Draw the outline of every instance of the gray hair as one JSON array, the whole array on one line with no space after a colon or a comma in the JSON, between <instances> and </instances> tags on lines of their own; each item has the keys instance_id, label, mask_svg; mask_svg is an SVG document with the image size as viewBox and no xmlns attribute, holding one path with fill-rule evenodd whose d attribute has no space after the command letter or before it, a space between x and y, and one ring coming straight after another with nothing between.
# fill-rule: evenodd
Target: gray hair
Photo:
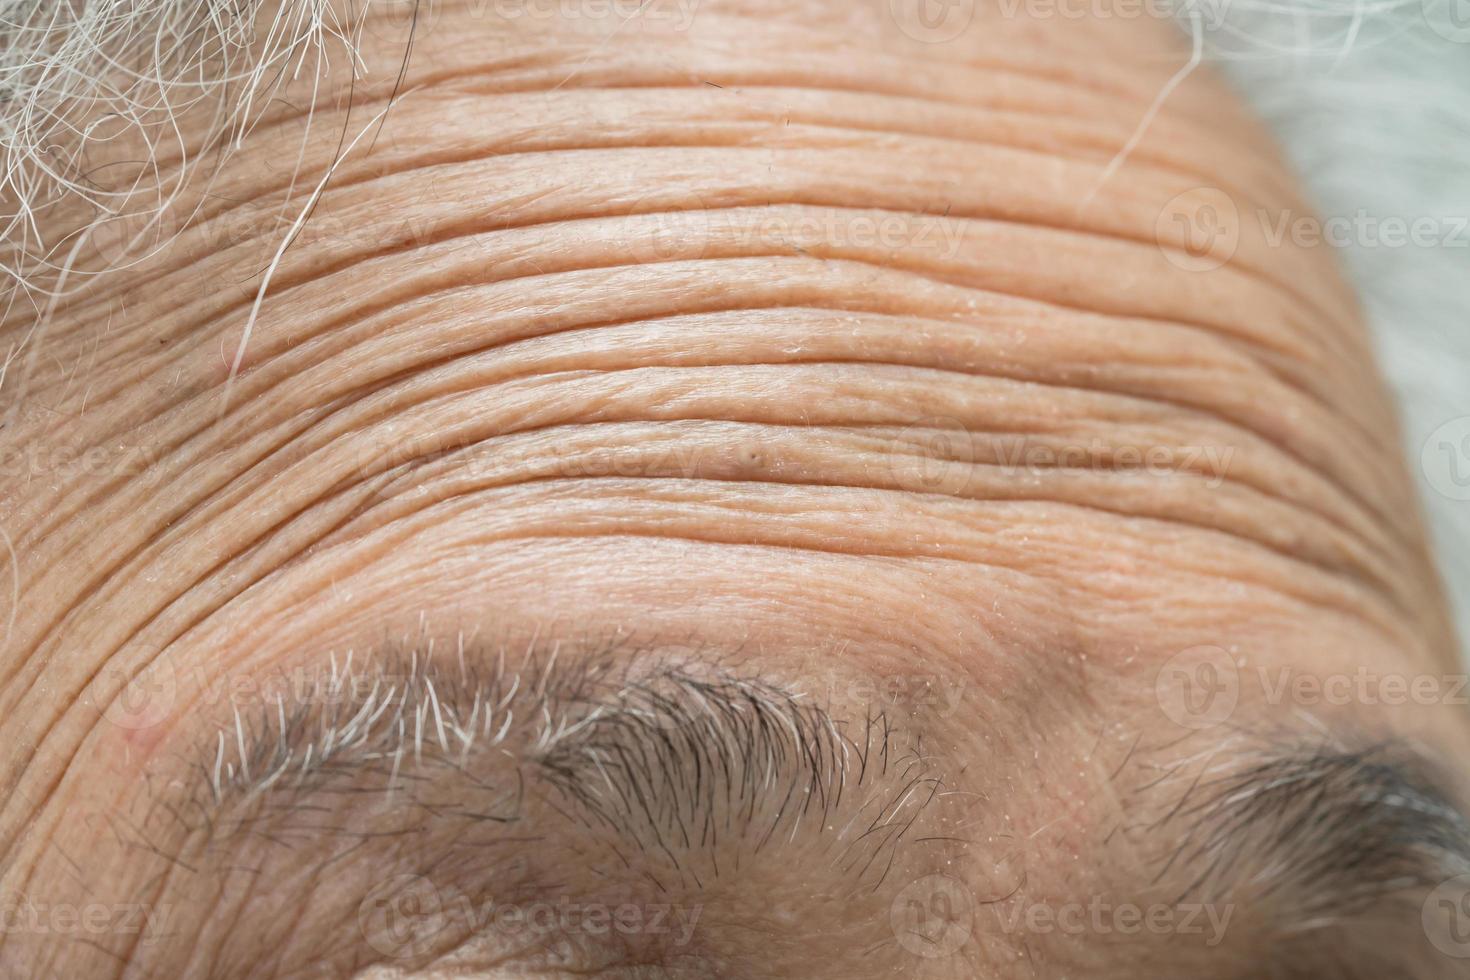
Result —
<instances>
[{"instance_id":1,"label":"gray hair","mask_svg":"<svg viewBox=\"0 0 1470 980\"><path fill-rule=\"evenodd\" d=\"M70 263L90 234L125 213L136 228L139 215L161 217L207 161L217 168L248 133L261 112L282 87L306 74L321 76L335 60L352 63L356 36L370 0L357 12L333 0L0 0L0 222L4 228L0 289L8 301L19 291L48 298L65 289ZM88 159L108 143L138 144L143 153L122 176L91 173ZM185 142L179 123L185 115L203 116L203 139ZM181 166L159 167L159 159L179 158ZM51 221L52 213L81 219Z\"/></svg>"}]
</instances>

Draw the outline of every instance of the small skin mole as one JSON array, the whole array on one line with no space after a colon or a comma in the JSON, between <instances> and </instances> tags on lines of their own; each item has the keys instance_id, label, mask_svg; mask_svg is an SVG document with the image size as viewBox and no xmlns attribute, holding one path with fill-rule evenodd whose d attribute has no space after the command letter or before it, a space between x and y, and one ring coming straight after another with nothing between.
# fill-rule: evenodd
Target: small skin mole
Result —
<instances>
[{"instance_id":1,"label":"small skin mole","mask_svg":"<svg viewBox=\"0 0 1470 980\"><path fill-rule=\"evenodd\" d=\"M736 460L742 467L750 469L763 468L766 463L765 454L761 448L754 443L745 443L736 450Z\"/></svg>"}]
</instances>

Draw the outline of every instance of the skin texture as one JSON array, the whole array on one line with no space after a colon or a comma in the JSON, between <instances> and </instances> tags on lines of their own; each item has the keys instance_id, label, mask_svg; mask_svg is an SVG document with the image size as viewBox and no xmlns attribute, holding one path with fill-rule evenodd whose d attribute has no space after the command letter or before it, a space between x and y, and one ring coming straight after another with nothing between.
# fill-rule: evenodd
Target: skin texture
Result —
<instances>
[{"instance_id":1,"label":"skin texture","mask_svg":"<svg viewBox=\"0 0 1470 980\"><path fill-rule=\"evenodd\" d=\"M1466 734L1458 706L1272 696L1263 677L1442 677L1456 670L1451 637L1366 332L1328 249L1269 244L1259 216L1308 211L1258 124L1204 71L1174 90L1120 168L1108 168L1189 53L1172 26L1145 18L1032 19L982 7L968 28L942 43L879 3L704 0L694 17L494 17L481 5L447 2L413 23L391 5L363 34L365 78L330 77L313 93L271 107L230 163L185 201L169 247L40 314L18 303L2 325L7 344L35 331L0 386L7 443L30 454L0 478L13 595L0 671L0 891L54 904L152 901L173 887L166 936L146 945L124 930L0 934L4 976L447 976L454 956L495 959L508 977L504 942L405 959L351 947L360 891L452 852L437 883L476 896L478 865L454 824L391 856L353 857L339 841L235 842L249 880L177 870L189 833L160 816L234 717L219 688L353 654L368 664L387 647L498 650L636 659L669 649L812 694L835 719L891 718L895 742L944 784L881 883L803 871L816 843L752 860L742 874L664 875L663 900L703 911L689 945L638 936L593 975L937 977L1232 975L1268 944L1272 910L1249 906L1218 946L1192 935L1087 937L1005 925L1017 902L1169 900L1153 873L1174 837L1113 832L1163 819L1200 768L1247 753L1262 730L1338 740L1402 735L1439 757ZM497 879L497 889L648 903L639 874L595 875L602 832ZM910 885L928 902L939 876L964 888L968 942L929 956L892 924ZM1234 665L1239 704L1202 725L1158 681L1176 656ZM283 255L243 347L252 304L283 232L347 144L304 229ZM1199 244L1217 214L1231 233L1212 252ZM552 828L556 813L533 791L528 814ZM152 693L143 707L117 705L128 683ZM378 813L363 824L401 829L412 816Z\"/></svg>"}]
</instances>

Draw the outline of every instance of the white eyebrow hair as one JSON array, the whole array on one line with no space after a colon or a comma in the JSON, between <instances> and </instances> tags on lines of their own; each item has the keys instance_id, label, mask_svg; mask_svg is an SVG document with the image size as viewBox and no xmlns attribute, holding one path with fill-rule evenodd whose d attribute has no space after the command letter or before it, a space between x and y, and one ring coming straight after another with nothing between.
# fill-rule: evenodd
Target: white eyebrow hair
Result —
<instances>
[{"instance_id":1,"label":"white eyebrow hair","mask_svg":"<svg viewBox=\"0 0 1470 980\"><path fill-rule=\"evenodd\" d=\"M587 828L613 829L626 844L685 874L682 855L698 855L729 833L760 852L769 841L791 841L804 829L829 836L839 866L873 888L886 877L894 850L915 842L912 831L944 787L938 765L919 752L916 733L900 734L881 712L853 720L854 736L811 698L712 660L661 652L597 651L572 658L560 644L540 650L512 671L501 672L497 648L479 647L463 674L392 643L353 669L324 665L301 686L283 678L297 703L283 709L281 696L266 694L246 710L229 704L192 765L198 776L193 803L175 809L200 811L220 834L209 846L228 846L232 827L252 827L274 814L292 814L307 796L380 792L383 808L430 780L462 781L471 795L489 785L480 777L508 761L558 801L557 811ZM503 715L497 732L468 720ZM470 759L471 750L489 748L484 764ZM521 818L515 808L496 817L504 823Z\"/></svg>"}]
</instances>

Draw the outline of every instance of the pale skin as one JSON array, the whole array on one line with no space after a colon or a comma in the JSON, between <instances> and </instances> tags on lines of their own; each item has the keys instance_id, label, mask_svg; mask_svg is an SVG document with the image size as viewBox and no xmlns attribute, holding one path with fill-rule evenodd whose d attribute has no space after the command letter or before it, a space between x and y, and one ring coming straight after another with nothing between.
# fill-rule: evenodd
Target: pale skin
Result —
<instances>
[{"instance_id":1,"label":"pale skin","mask_svg":"<svg viewBox=\"0 0 1470 980\"><path fill-rule=\"evenodd\" d=\"M52 905L168 906L155 942L118 926L8 928L0 937L0 975L25 977L316 976L482 976L954 977L1246 976L1271 947L1274 910L1241 893L1215 897L1190 929L1050 928L1027 909L1174 902L1154 874L1176 837L1113 832L1162 820L1201 771L1248 757L1261 731L1329 742L1404 738L1458 789L1467 720L1452 689L1456 650L1361 315L1329 249L1269 243L1257 213L1306 213L1301 193L1259 125L1207 71L1174 90L1121 166L1109 167L1190 52L1171 25L1146 18L1033 19L982 7L968 28L944 40L895 21L885 3L704 0L693 17L502 16L448 1L420 21L402 79L406 18L385 15L363 37L366 78L324 85L288 206L308 95L268 113L165 251L58 303L0 385L12 462L0 476L0 510L14 595L0 672L0 894ZM179 873L187 835L151 818L237 723L219 688L352 655L364 665L388 642L455 652L466 635L470 658L534 647L572 659L617 638L620 657L674 649L807 696L844 724L883 711L944 787L880 883L829 881L802 861L822 840L790 833L790 854L646 891L642 866L595 875L606 840L558 829L550 791L531 786L527 813L581 863L534 870L559 899L699 908L647 942L589 943L582 962L532 969L501 934L404 958L359 940L361 896L388 874L422 874L432 855L350 856L317 871L338 845L237 844L250 878ZM932 909L936 875L973 901L959 943L905 941L908 886ZM1208 719L1158 678L1179 663L1224 669L1239 689L1235 709ZM347 151L244 330L275 247L344 144ZM1239 234L1228 254L1196 248L1203 202ZM2 324L8 346L43 320L24 302ZM116 707L129 680L163 693L144 708ZM1290 684L1367 676L1339 698ZM1384 697L1383 678L1419 681L1425 696ZM457 870L438 886L480 894ZM466 847L450 827L427 839Z\"/></svg>"}]
</instances>

